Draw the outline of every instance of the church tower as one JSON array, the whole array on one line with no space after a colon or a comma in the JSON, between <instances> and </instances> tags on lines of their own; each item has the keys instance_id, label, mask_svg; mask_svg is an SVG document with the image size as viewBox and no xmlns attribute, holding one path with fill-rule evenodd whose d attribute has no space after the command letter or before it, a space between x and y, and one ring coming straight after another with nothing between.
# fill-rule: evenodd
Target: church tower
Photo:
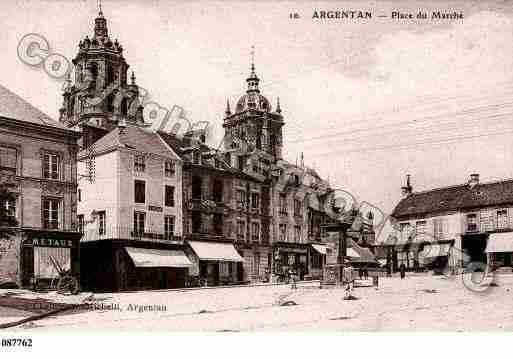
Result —
<instances>
[{"instance_id":1,"label":"church tower","mask_svg":"<svg viewBox=\"0 0 513 359\"><path fill-rule=\"evenodd\" d=\"M250 74L246 80L247 86L246 93L237 101L233 114L228 100L223 122L223 126L225 130L225 137L224 150L231 155L226 157L229 158L232 165L241 169L245 167L245 159L256 149L266 154L270 162L274 162L282 158L282 127L284 124L280 104L278 99L275 111L272 111L271 105L267 98L260 93L259 84L260 80L255 71L254 61L252 58Z\"/></svg>"},{"instance_id":2,"label":"church tower","mask_svg":"<svg viewBox=\"0 0 513 359\"><path fill-rule=\"evenodd\" d=\"M93 38L86 37L78 43L78 53L72 61L74 65L73 79L69 76L63 95L63 106L60 110L60 121L68 126L82 131L82 148L88 147L109 132L120 123L128 123L143 125L142 110L138 100L139 90L135 82L135 76L133 71L128 84L127 74L129 66L123 56L123 48L116 38L113 42L109 36L107 22L100 7L98 15L95 20Z\"/></svg>"}]
</instances>

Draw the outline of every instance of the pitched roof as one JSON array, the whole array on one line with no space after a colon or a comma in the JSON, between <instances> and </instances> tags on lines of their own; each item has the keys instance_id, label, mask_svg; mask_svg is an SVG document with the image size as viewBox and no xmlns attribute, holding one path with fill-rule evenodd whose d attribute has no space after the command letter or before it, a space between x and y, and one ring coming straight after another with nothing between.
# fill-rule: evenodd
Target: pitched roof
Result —
<instances>
[{"instance_id":1,"label":"pitched roof","mask_svg":"<svg viewBox=\"0 0 513 359\"><path fill-rule=\"evenodd\" d=\"M20 121L23 121L46 126L55 127L61 129L69 129L62 124L52 119L46 114L29 103L21 97L0 84L0 117L4 117Z\"/></svg>"},{"instance_id":2,"label":"pitched roof","mask_svg":"<svg viewBox=\"0 0 513 359\"><path fill-rule=\"evenodd\" d=\"M232 175L248 179L254 181L259 181L246 173L235 168L226 163L218 151L214 148L212 148L203 143L197 141L193 142L190 137L185 136L180 138L174 135L163 132L158 132L159 135L173 150L179 156L184 160L184 167L193 166L197 168L205 168L232 174ZM193 150L199 150L203 158L200 164L194 164L192 161L192 156ZM220 167L216 167L215 163L212 159L213 157L218 158Z\"/></svg>"},{"instance_id":3,"label":"pitched roof","mask_svg":"<svg viewBox=\"0 0 513 359\"><path fill-rule=\"evenodd\" d=\"M501 181L488 183L480 183L471 188L468 184L454 186L413 193L399 202L391 215L396 218L459 210L482 207L502 205L513 203L513 179L509 179Z\"/></svg>"},{"instance_id":4,"label":"pitched roof","mask_svg":"<svg viewBox=\"0 0 513 359\"><path fill-rule=\"evenodd\" d=\"M117 127L94 143L93 148L93 152L95 155L119 149L129 149L145 153L158 155L170 158L175 157L171 150L163 143L158 135L150 130L138 126L128 125L123 129ZM88 154L88 150L84 150L80 152L78 157L80 158Z\"/></svg>"}]
</instances>

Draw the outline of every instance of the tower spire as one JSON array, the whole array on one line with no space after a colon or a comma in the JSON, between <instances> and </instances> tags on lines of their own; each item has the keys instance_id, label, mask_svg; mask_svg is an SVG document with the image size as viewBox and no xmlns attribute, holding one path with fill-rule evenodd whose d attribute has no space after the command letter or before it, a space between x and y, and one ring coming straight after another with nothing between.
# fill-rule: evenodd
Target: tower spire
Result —
<instances>
[{"instance_id":1,"label":"tower spire","mask_svg":"<svg viewBox=\"0 0 513 359\"><path fill-rule=\"evenodd\" d=\"M246 80L248 84L248 88L247 93L258 93L260 92L258 86L259 82L259 78L256 74L255 69L254 57L255 53L255 47L251 45L251 50L250 55L251 53L250 65L251 71L249 76Z\"/></svg>"},{"instance_id":2,"label":"tower spire","mask_svg":"<svg viewBox=\"0 0 513 359\"><path fill-rule=\"evenodd\" d=\"M94 35L95 38L108 38L108 35L107 22L104 16L103 15L101 4L101 0L98 0L98 9L99 11L98 16L95 20Z\"/></svg>"},{"instance_id":3,"label":"tower spire","mask_svg":"<svg viewBox=\"0 0 513 359\"><path fill-rule=\"evenodd\" d=\"M229 101L229 99L227 99L227 104L226 108L225 113L226 116L230 116L231 114L230 106Z\"/></svg>"},{"instance_id":4,"label":"tower spire","mask_svg":"<svg viewBox=\"0 0 513 359\"><path fill-rule=\"evenodd\" d=\"M277 104L276 111L278 114L281 114L282 110L281 111L280 100L278 96L277 100Z\"/></svg>"}]
</instances>

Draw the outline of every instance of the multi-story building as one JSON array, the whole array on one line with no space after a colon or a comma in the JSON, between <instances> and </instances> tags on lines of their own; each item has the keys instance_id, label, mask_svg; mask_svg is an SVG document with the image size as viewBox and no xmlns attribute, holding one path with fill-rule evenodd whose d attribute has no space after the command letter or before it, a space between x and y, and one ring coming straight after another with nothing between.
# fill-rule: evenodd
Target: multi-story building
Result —
<instances>
[{"instance_id":1,"label":"multi-story building","mask_svg":"<svg viewBox=\"0 0 513 359\"><path fill-rule=\"evenodd\" d=\"M80 277L79 255L79 246L80 234L76 231L77 225L76 211L77 181L76 159L78 148L77 143L79 135L49 117L6 88L0 86L0 183L8 183L15 196L15 201L0 204L7 207L16 218L19 225L14 236L0 243L0 281L12 281L21 286L29 286L33 277L43 281L58 277L58 273L52 261L56 262L63 270L71 270L74 276Z\"/></svg>"},{"instance_id":2,"label":"multi-story building","mask_svg":"<svg viewBox=\"0 0 513 359\"><path fill-rule=\"evenodd\" d=\"M225 131L224 148L226 161L234 167L263 182L269 199L269 235L272 254L268 263L270 272L280 276L290 269L295 270L301 278L308 274L319 277L324 261L326 248L319 226L330 217L325 210L331 189L328 182L320 177L314 169L306 167L302 158L300 164L287 162L282 157L283 143L282 128L284 124L281 107L278 99L274 112L268 99L261 94L259 87L260 80L255 71L255 66L251 63L251 71L247 80L247 91L237 102L233 114L228 101L223 124Z\"/></svg>"},{"instance_id":3,"label":"multi-story building","mask_svg":"<svg viewBox=\"0 0 513 359\"><path fill-rule=\"evenodd\" d=\"M512 263L513 241L513 224L512 220L513 196L513 180L505 180L496 182L480 183L478 174L472 174L465 184L418 192L413 192L409 177L406 185L402 188L404 197L396 206L391 216L397 221L395 239L390 242L390 235L378 239L377 244L386 247L389 260L394 268L402 264L409 268L422 267L441 269L447 266L455 268L465 266L472 262L510 267Z\"/></svg>"},{"instance_id":4,"label":"multi-story building","mask_svg":"<svg viewBox=\"0 0 513 359\"><path fill-rule=\"evenodd\" d=\"M78 208L79 227L84 234L82 241L82 258L83 284L86 288L106 290L123 290L139 288L162 288L183 287L188 276L188 269L193 265L186 256L182 235L182 160L157 134L137 126L129 125L116 128L100 139L94 145L79 153L79 170L85 177L80 181ZM90 174L92 166L95 172Z\"/></svg>"},{"instance_id":5,"label":"multi-story building","mask_svg":"<svg viewBox=\"0 0 513 359\"><path fill-rule=\"evenodd\" d=\"M183 200L184 237L191 249L190 256L195 264L190 274L206 280L208 285L229 284L263 280L268 273L270 256L268 230L269 217L268 212L267 187L260 181L229 165L223 155L190 136L180 139L172 135L160 133L161 137L179 154L184 162L183 171Z\"/></svg>"}]
</instances>

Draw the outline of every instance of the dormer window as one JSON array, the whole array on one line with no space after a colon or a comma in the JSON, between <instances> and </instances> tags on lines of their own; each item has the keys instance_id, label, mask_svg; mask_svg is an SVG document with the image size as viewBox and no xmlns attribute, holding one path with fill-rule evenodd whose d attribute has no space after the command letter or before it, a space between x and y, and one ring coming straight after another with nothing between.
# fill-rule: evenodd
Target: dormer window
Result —
<instances>
[{"instance_id":1,"label":"dormer window","mask_svg":"<svg viewBox=\"0 0 513 359\"><path fill-rule=\"evenodd\" d=\"M134 159L134 168L136 172L144 172L145 170L145 159L144 155L136 155Z\"/></svg>"}]
</instances>

